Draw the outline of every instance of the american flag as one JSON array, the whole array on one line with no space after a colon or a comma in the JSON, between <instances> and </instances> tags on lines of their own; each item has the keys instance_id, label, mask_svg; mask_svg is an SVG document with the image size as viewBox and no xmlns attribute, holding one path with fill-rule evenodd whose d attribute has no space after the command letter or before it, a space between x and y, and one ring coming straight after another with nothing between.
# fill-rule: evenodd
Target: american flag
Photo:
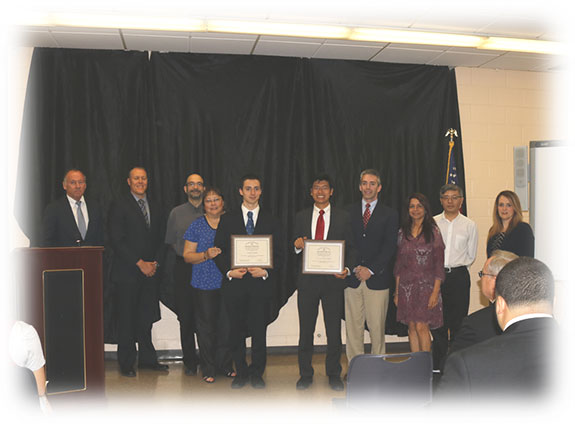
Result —
<instances>
[{"instance_id":1,"label":"american flag","mask_svg":"<svg viewBox=\"0 0 575 424\"><path fill-rule=\"evenodd\" d=\"M451 135L449 143L448 158L447 165L446 184L453 184L458 185L458 177L454 150L455 142L453 139L453 135L457 136L457 131L449 129L445 136Z\"/></svg>"},{"instance_id":2,"label":"american flag","mask_svg":"<svg viewBox=\"0 0 575 424\"><path fill-rule=\"evenodd\" d=\"M448 168L447 173L446 184L453 184L458 185L458 177L456 164L455 159L455 155L452 147L451 145L449 151L448 164Z\"/></svg>"}]
</instances>

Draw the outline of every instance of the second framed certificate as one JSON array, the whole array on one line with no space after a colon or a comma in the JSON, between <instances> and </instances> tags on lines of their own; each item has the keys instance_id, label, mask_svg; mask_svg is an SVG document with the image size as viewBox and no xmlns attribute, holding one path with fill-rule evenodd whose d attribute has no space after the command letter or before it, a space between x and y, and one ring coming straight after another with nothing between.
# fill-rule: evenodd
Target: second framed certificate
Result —
<instances>
[{"instance_id":1,"label":"second framed certificate","mask_svg":"<svg viewBox=\"0 0 575 424\"><path fill-rule=\"evenodd\" d=\"M302 267L302 273L307 274L328 274L341 273L344 269L345 245L345 240L305 240L304 243Z\"/></svg>"},{"instance_id":2,"label":"second framed certificate","mask_svg":"<svg viewBox=\"0 0 575 424\"><path fill-rule=\"evenodd\" d=\"M273 235L231 235L231 269L248 267L273 268Z\"/></svg>"}]
</instances>

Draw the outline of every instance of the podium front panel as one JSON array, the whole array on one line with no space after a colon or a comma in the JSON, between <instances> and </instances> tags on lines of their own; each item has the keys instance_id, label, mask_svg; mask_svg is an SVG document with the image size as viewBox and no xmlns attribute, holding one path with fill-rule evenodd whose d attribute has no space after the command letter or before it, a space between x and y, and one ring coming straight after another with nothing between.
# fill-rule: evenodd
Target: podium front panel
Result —
<instances>
[{"instance_id":1,"label":"podium front panel","mask_svg":"<svg viewBox=\"0 0 575 424\"><path fill-rule=\"evenodd\" d=\"M44 348L46 359L46 370L48 383L47 390L48 394L64 393L86 389L85 339L84 286L84 270L44 270L43 275L44 333Z\"/></svg>"}]
</instances>

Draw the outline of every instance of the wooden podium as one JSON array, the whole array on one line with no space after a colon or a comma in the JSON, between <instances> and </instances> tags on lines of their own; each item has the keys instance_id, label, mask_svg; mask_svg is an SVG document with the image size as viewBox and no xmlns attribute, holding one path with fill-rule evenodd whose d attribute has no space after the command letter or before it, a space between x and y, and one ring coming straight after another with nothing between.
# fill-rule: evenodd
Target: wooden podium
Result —
<instances>
[{"instance_id":1,"label":"wooden podium","mask_svg":"<svg viewBox=\"0 0 575 424\"><path fill-rule=\"evenodd\" d=\"M103 319L103 247L70 247L66 248L22 248L15 251L17 283L21 289L21 319L35 327L40 337L46 358L47 392L51 399L88 397L103 398L105 386Z\"/></svg>"}]
</instances>

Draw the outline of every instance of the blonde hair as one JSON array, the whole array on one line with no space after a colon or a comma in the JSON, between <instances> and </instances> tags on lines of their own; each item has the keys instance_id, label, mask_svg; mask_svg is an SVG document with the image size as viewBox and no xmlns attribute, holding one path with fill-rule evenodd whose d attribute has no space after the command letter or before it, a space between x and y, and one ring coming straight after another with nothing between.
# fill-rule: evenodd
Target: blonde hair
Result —
<instances>
[{"instance_id":1,"label":"blonde hair","mask_svg":"<svg viewBox=\"0 0 575 424\"><path fill-rule=\"evenodd\" d=\"M515 192L508 190L504 190L498 194L495 200L493 210L493 224L489 230L487 239L490 239L497 234L503 232L503 223L498 213L498 205L500 197L504 196L510 200L514 211L514 214L510 222L506 232L510 232L516 227L518 223L523 222L523 218L521 204L519 198Z\"/></svg>"}]
</instances>

